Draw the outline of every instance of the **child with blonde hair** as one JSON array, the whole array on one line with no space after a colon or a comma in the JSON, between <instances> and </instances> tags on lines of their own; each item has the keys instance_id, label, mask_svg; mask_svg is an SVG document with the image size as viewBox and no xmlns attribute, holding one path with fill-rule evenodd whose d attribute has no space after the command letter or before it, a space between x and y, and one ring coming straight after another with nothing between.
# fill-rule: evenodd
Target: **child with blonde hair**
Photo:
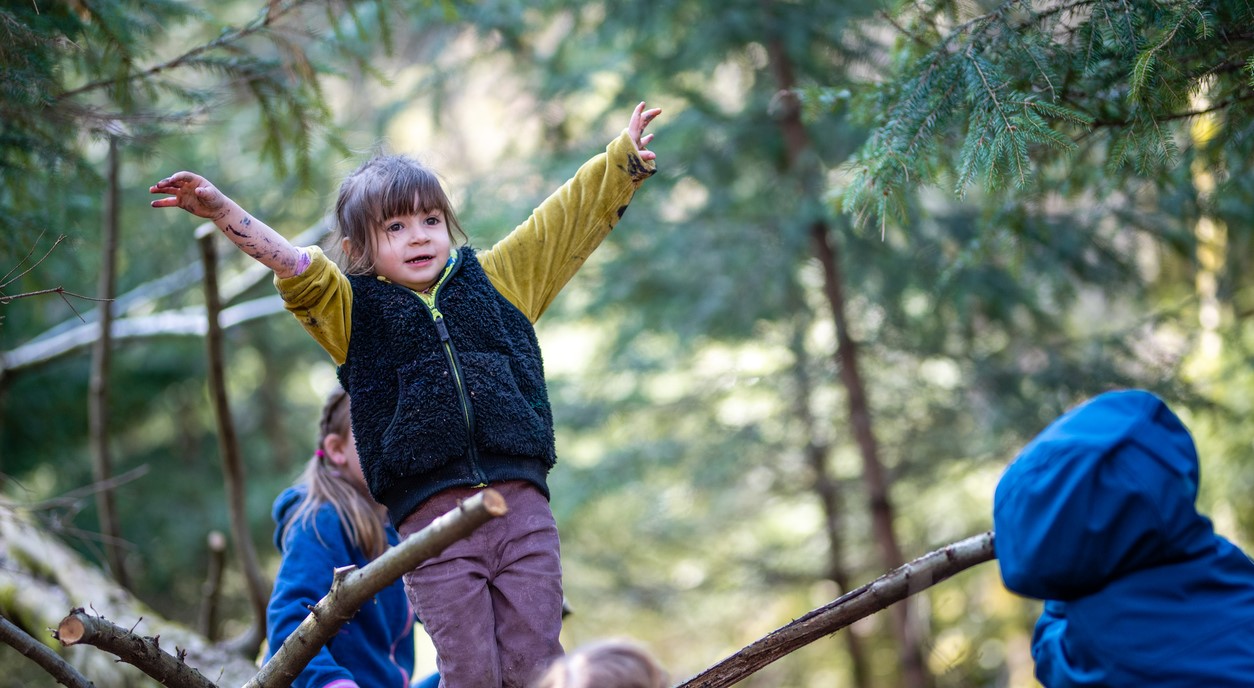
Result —
<instances>
[{"instance_id":1,"label":"child with blonde hair","mask_svg":"<svg viewBox=\"0 0 1254 688\"><path fill-rule=\"evenodd\" d=\"M603 641L582 647L554 661L532 688L666 688L669 680L668 675L647 650L638 644L631 641L615 639Z\"/></svg>"},{"instance_id":2,"label":"child with blonde hair","mask_svg":"<svg viewBox=\"0 0 1254 688\"><path fill-rule=\"evenodd\" d=\"M618 222L638 187L656 168L644 129L661 112L639 103L622 133L497 244L485 250L454 244L454 231L463 236L448 198L434 173L406 156L382 156L367 162L343 182L335 207L336 238L346 262L337 266L317 247L296 247L195 173L181 171L151 186L150 192L169 196L152 202L154 208L178 207L211 221L244 252L272 269L286 306L337 363L339 379L353 399L352 425L370 495L384 506L402 537L412 534L489 485L505 497L510 513L493 520L404 576L407 593L436 648L443 685L458 688L520 687L563 652L560 642L562 594L559 540L546 478L556 459L553 421L534 324L561 289Z\"/></svg>"},{"instance_id":3,"label":"child with blonde hair","mask_svg":"<svg viewBox=\"0 0 1254 688\"><path fill-rule=\"evenodd\" d=\"M274 540L282 558L267 612L267 660L275 654L289 636L308 615L311 607L330 591L334 569L352 564L362 568L399 540L396 532L388 523L384 509L369 496L358 459L349 419L350 405L346 392L338 386L326 397L320 416L317 447L298 480L275 500L272 512L276 525ZM414 629L415 620L400 580L380 592L340 629L332 642L322 648L292 684L296 688L409 688L415 664Z\"/></svg>"}]
</instances>

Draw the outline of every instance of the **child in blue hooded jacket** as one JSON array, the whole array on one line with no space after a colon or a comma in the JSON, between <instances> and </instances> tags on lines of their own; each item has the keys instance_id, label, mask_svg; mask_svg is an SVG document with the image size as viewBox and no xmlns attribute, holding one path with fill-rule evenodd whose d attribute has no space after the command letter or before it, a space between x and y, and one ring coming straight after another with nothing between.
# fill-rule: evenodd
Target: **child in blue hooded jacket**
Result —
<instances>
[{"instance_id":1,"label":"child in blue hooded jacket","mask_svg":"<svg viewBox=\"0 0 1254 688\"><path fill-rule=\"evenodd\" d=\"M1061 416L1027 445L1002 476L994 496L994 522L997 556L1005 586L1016 593L1046 601L1031 641L1037 679L1048 688L1149 685L1185 688L1254 687L1254 562L1236 546L1213 531L1212 522L1195 509L1200 465L1190 433L1162 400L1143 390L1104 393Z\"/></svg>"},{"instance_id":2,"label":"child in blue hooded jacket","mask_svg":"<svg viewBox=\"0 0 1254 688\"><path fill-rule=\"evenodd\" d=\"M337 386L327 397L320 417L318 448L297 483L283 492L272 505L276 529L274 539L282 558L267 612L267 662L308 615L309 609L330 591L334 569L349 565L363 567L399 540L396 532L387 521L384 509L369 497L350 425L350 404L346 392ZM347 622L292 683L293 688L409 688L415 664L414 627L415 619L401 581L396 581L374 597Z\"/></svg>"}]
</instances>

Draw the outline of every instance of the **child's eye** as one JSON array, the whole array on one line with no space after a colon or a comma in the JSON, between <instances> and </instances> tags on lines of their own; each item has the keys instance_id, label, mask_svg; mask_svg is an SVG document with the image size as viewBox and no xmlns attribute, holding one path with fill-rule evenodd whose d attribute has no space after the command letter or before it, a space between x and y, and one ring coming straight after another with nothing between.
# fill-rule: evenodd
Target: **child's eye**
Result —
<instances>
[{"instance_id":1,"label":"child's eye","mask_svg":"<svg viewBox=\"0 0 1254 688\"><path fill-rule=\"evenodd\" d=\"M431 215L426 218L424 222L429 226L434 226L440 224L441 220L439 216L435 215Z\"/></svg>"},{"instance_id":2,"label":"child's eye","mask_svg":"<svg viewBox=\"0 0 1254 688\"><path fill-rule=\"evenodd\" d=\"M386 225L384 230L387 232L397 232L404 228L403 227L402 223L398 222L394 222Z\"/></svg>"}]
</instances>

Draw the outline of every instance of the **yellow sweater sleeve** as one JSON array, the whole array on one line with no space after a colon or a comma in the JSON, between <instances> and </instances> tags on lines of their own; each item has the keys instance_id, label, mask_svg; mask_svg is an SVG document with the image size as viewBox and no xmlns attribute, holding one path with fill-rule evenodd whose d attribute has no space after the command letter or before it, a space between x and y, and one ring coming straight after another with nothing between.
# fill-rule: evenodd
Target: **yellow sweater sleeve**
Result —
<instances>
[{"instance_id":1,"label":"yellow sweater sleeve","mask_svg":"<svg viewBox=\"0 0 1254 688\"><path fill-rule=\"evenodd\" d=\"M606 151L583 164L573 177L543 202L529 218L493 247L479 253L480 262L495 287L534 323L548 307L559 292L618 221L639 186L656 171L652 161L641 161L626 131L608 145ZM274 281L286 307L339 366L346 360L351 329L352 291L348 279L318 246L306 247L312 262L300 275Z\"/></svg>"},{"instance_id":2,"label":"yellow sweater sleeve","mask_svg":"<svg viewBox=\"0 0 1254 688\"><path fill-rule=\"evenodd\" d=\"M636 191L646 178L656 172L653 161L642 161L625 130L605 151L582 165L575 175L534 210L529 218L496 244L478 255L485 272L496 288L534 323L552 303L558 293L615 226Z\"/></svg>"},{"instance_id":3,"label":"yellow sweater sleeve","mask_svg":"<svg viewBox=\"0 0 1254 688\"><path fill-rule=\"evenodd\" d=\"M352 290L347 278L333 261L328 258L318 246L305 247L311 258L310 264L301 274L284 279L275 277L275 285L284 301L286 309L293 314L306 330L327 352L338 366L346 360L351 326Z\"/></svg>"}]
</instances>

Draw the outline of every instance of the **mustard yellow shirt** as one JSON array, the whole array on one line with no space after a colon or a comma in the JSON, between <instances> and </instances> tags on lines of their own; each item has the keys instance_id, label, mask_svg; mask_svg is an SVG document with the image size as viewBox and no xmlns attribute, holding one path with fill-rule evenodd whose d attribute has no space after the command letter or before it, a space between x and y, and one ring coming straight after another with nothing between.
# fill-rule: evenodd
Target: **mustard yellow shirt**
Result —
<instances>
[{"instance_id":1,"label":"mustard yellow shirt","mask_svg":"<svg viewBox=\"0 0 1254 688\"><path fill-rule=\"evenodd\" d=\"M656 170L653 161L641 161L629 135L625 131L600 154L583 164L572 178L540 204L523 223L489 249L478 252L477 257L493 286L534 323L539 319L565 285L616 224L638 187ZM352 291L346 275L316 246L306 248L312 262L301 274L284 279L275 278L275 284L287 308L339 366L346 360L351 329Z\"/></svg>"}]
</instances>

